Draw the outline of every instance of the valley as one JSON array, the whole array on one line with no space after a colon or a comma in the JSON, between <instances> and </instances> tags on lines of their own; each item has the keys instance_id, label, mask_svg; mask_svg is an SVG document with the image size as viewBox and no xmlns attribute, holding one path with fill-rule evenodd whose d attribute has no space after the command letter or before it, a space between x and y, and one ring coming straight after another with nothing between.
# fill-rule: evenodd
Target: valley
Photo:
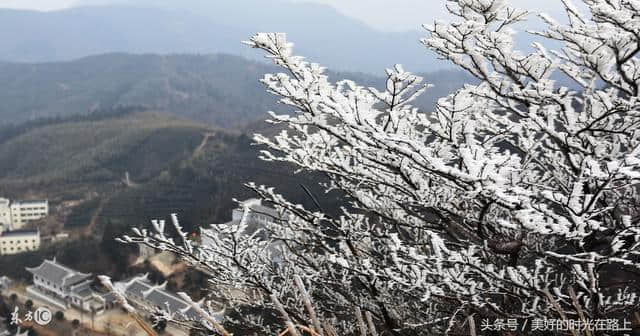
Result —
<instances>
[{"instance_id":1,"label":"valley","mask_svg":"<svg viewBox=\"0 0 640 336\"><path fill-rule=\"evenodd\" d=\"M124 108L119 111L96 112L86 117L74 117L67 121L59 121L41 125L0 143L0 184L5 195L12 197L24 196L39 197L49 200L52 209L50 217L30 224L39 229L45 237L64 232L71 234L68 240L53 244L54 248L45 247L40 251L4 258L0 257L0 262L15 263L16 259L30 260L28 254L58 256L74 267L89 266L93 271L108 274L127 274L127 261L135 257L135 249L122 248L113 239L128 233L134 226L143 228L149 225L151 219L166 218L173 213L177 213L188 232L197 232L199 227L226 221L234 205L232 198L243 199L253 196L243 185L250 181L267 185L277 185L283 194L311 205L300 185L307 185L318 193L319 177L306 174L293 174L293 169L267 163L258 159L258 148L251 145L251 140L242 133L217 129L198 122L184 120L167 113ZM64 259L65 250L78 248L90 241L103 247L90 253L103 255L98 258L108 262L95 263L85 259L69 261ZM15 277L25 276L21 269L8 274ZM126 184L125 175L130 178Z\"/></svg>"}]
</instances>

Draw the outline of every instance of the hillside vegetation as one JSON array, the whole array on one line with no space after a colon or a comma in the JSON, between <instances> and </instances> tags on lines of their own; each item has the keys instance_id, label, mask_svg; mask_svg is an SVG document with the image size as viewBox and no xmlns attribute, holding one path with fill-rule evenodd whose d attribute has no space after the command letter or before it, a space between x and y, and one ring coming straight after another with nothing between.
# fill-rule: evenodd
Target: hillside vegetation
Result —
<instances>
[{"instance_id":1,"label":"hillside vegetation","mask_svg":"<svg viewBox=\"0 0 640 336\"><path fill-rule=\"evenodd\" d=\"M0 180L11 182L46 183L98 182L119 179L128 171L133 179L140 180L148 179L158 174L163 168L164 161L179 159L181 155L198 144L206 128L194 122L181 120L168 115L155 112L145 112L129 115L123 118L113 118L97 121L78 121L49 125L37 128L0 144Z\"/></svg>"},{"instance_id":2,"label":"hillside vegetation","mask_svg":"<svg viewBox=\"0 0 640 336\"><path fill-rule=\"evenodd\" d=\"M114 238L130 232L132 227L147 227L151 219L168 218L173 213L177 213L185 229L195 233L200 226L230 220L231 210L236 206L232 198L245 199L254 196L243 184L250 181L276 186L284 194L312 208L314 204L300 185L309 186L313 193L321 193L316 184L321 180L317 175L295 174L291 167L264 162L258 159L258 149L246 135L217 129L160 112L125 108L113 111L99 111L89 116L37 122L0 141L0 183L3 195L15 198L43 197L50 200L53 219L44 224L42 231L44 236L62 230L70 230L73 241L89 239L100 243L98 253L112 260L104 265L103 273L127 275L127 259L132 250L124 249L115 242ZM338 209L337 198L327 195L322 202L327 209ZM65 244L57 250L60 255L69 254ZM129 172L129 184L124 181L125 172Z\"/></svg>"},{"instance_id":3,"label":"hillside vegetation","mask_svg":"<svg viewBox=\"0 0 640 336\"><path fill-rule=\"evenodd\" d=\"M71 62L34 64L0 63L0 100L4 103L0 107L0 123L16 123L41 118L86 114L92 111L120 106L141 105L166 111L184 117L224 127L231 127L256 118L274 105L274 99L262 90L257 80L270 68L265 65L248 61L238 57L225 55L191 56L184 55L176 56L110 54L90 57Z\"/></svg>"}]
</instances>

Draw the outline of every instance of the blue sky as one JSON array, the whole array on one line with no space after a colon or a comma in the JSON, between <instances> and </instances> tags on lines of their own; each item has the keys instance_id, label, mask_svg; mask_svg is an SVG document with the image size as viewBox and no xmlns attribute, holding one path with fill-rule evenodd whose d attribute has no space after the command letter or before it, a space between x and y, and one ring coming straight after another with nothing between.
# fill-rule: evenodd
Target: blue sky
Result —
<instances>
[{"instance_id":1,"label":"blue sky","mask_svg":"<svg viewBox=\"0 0 640 336\"><path fill-rule=\"evenodd\" d=\"M429 23L436 19L446 17L445 0L306 0L288 0L296 2L315 2L329 5L346 15L358 19L379 30L386 31L394 31L417 30L422 23ZM76 0L0 0L0 8L15 8L45 10L52 10L65 8L73 5ZM546 12L556 16L561 15L561 0L512 0L511 2L520 8ZM264 0L266 4L270 0Z\"/></svg>"}]
</instances>

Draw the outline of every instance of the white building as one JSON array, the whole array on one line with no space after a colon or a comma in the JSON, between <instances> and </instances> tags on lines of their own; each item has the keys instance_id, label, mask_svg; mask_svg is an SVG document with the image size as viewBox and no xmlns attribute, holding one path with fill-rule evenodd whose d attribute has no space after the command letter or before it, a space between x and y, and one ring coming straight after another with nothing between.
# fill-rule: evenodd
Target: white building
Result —
<instances>
[{"instance_id":1,"label":"white building","mask_svg":"<svg viewBox=\"0 0 640 336\"><path fill-rule=\"evenodd\" d=\"M277 224L288 219L288 214L281 215L276 209L262 203L261 199L252 198L241 202L243 205L248 206L247 218L245 220L246 227L242 233L246 235L251 235L257 230L268 226ZM210 226L220 228L231 227L240 223L245 212L244 206L232 210L232 220L228 222L220 224L213 224ZM279 248L283 242L274 242L266 252L270 254L272 262L277 263L281 263L282 257ZM202 228L201 231L201 245L213 245L214 242L211 236L217 234L215 230Z\"/></svg>"},{"instance_id":2,"label":"white building","mask_svg":"<svg viewBox=\"0 0 640 336\"><path fill-rule=\"evenodd\" d=\"M248 214L247 223L249 227L256 226L262 226L268 224L272 224L279 220L280 216L276 209L263 205L261 199L248 199L248 200L241 202L249 205L249 210ZM232 220L230 223L235 221L239 222L241 220L244 213L244 208L237 208L232 211Z\"/></svg>"},{"instance_id":3,"label":"white building","mask_svg":"<svg viewBox=\"0 0 640 336\"><path fill-rule=\"evenodd\" d=\"M240 202L248 207L247 218L245 219L246 229L245 233L250 234L258 229L266 226L275 224L281 221L286 220L286 216L281 216L277 210L273 208L263 204L261 199L253 198ZM240 207L232 210L232 219L228 222L220 224L214 224L211 226L230 226L239 224L245 212L244 207Z\"/></svg>"},{"instance_id":4,"label":"white building","mask_svg":"<svg viewBox=\"0 0 640 336\"><path fill-rule=\"evenodd\" d=\"M10 204L11 214L11 221L12 229L18 229L22 227L30 221L37 220L46 217L49 212L48 200L29 200L27 201L15 201Z\"/></svg>"},{"instance_id":5,"label":"white building","mask_svg":"<svg viewBox=\"0 0 640 336\"><path fill-rule=\"evenodd\" d=\"M33 268L26 268L26 270L33 274L33 285L27 288L28 293L38 298L54 304L60 308L65 309L73 306L86 312L94 311L100 313L105 311L107 302L103 296L98 294L91 289L90 285L93 280L92 274L78 272L56 262L55 258L52 260L44 260L41 265Z\"/></svg>"},{"instance_id":6,"label":"white building","mask_svg":"<svg viewBox=\"0 0 640 336\"><path fill-rule=\"evenodd\" d=\"M243 233L248 235L263 227L274 224L285 219L285 217L281 216L276 209L262 204L262 200L258 199L250 199L240 202L248 207L247 218L245 219L246 227ZM240 207L232 210L232 220L228 222L220 224L213 224L210 226L221 227L229 227L239 224L245 212L244 207ZM209 235L214 234L212 230L208 229L201 229L202 237L202 245L210 245L214 243Z\"/></svg>"},{"instance_id":7,"label":"white building","mask_svg":"<svg viewBox=\"0 0 640 336\"><path fill-rule=\"evenodd\" d=\"M31 230L21 230L5 231L0 233L0 255L7 255L20 253L39 249L41 241L39 230L35 229Z\"/></svg>"}]
</instances>

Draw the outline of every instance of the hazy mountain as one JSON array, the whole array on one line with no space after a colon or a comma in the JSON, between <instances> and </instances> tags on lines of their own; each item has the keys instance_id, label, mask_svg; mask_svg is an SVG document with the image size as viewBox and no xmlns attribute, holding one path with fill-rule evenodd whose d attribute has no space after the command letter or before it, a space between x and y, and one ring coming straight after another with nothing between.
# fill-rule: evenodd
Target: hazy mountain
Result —
<instances>
[{"instance_id":1,"label":"hazy mountain","mask_svg":"<svg viewBox=\"0 0 640 336\"><path fill-rule=\"evenodd\" d=\"M301 3L269 2L254 0L226 1L140 1L128 1L113 5L78 7L64 10L47 12L12 10L0 10L0 60L24 62L39 62L67 60L95 54L113 52L146 53L227 53L262 59L262 55L240 43L258 31L286 31L291 41L295 41L297 53L333 69L382 73L383 69L397 63L402 63L411 71L432 71L445 65L419 43L419 38L426 35L422 32L391 33L379 32L356 20L346 17L328 6ZM101 1L86 1L87 5Z\"/></svg>"},{"instance_id":2,"label":"hazy mountain","mask_svg":"<svg viewBox=\"0 0 640 336\"><path fill-rule=\"evenodd\" d=\"M71 62L32 64L0 63L0 119L0 123L13 123L40 118L83 114L98 108L139 105L153 107L189 118L225 127L229 127L257 118L275 105L275 99L265 92L258 82L264 72L275 69L261 63L249 62L239 57L224 55L194 56L169 56L111 54L89 57Z\"/></svg>"},{"instance_id":3,"label":"hazy mountain","mask_svg":"<svg viewBox=\"0 0 640 336\"><path fill-rule=\"evenodd\" d=\"M266 92L258 80L264 73L282 71L272 66L230 55L173 55L169 56L147 55L107 54L66 62L33 64L15 63L0 63L0 124L15 123L46 117L54 117L84 114L92 110L117 106L148 106L190 119L226 128L235 127L266 117L268 109L282 111L283 107L276 104L276 98ZM442 71L432 75L426 74L426 81L435 84L417 103L429 110L435 100L462 86L469 78L459 71ZM360 73L329 73L331 80L350 78L363 85L381 87L385 79Z\"/></svg>"}]
</instances>

